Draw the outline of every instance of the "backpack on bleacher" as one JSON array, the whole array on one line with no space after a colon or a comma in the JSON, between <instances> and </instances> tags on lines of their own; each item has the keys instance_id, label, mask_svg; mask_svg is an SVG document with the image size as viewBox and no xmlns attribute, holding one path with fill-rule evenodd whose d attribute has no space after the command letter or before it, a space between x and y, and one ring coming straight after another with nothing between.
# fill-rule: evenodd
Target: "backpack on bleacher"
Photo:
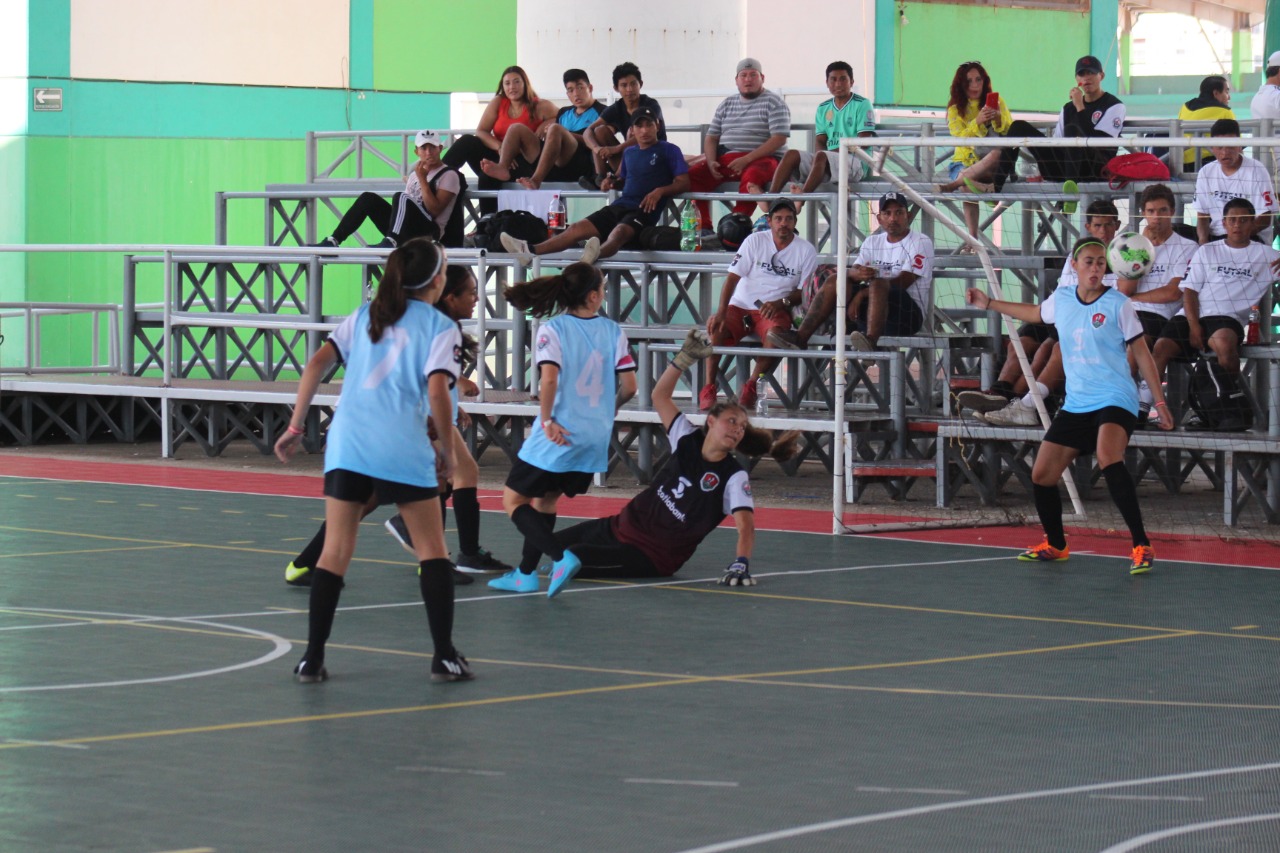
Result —
<instances>
[{"instance_id":1,"label":"backpack on bleacher","mask_svg":"<svg viewBox=\"0 0 1280 853\"><path fill-rule=\"evenodd\" d=\"M1237 377L1222 368L1214 355L1201 355L1192 366L1188 386L1188 401L1200 419L1202 429L1217 431L1245 431L1252 425L1253 417L1252 406Z\"/></svg>"},{"instance_id":2,"label":"backpack on bleacher","mask_svg":"<svg viewBox=\"0 0 1280 853\"><path fill-rule=\"evenodd\" d=\"M505 233L517 239L525 240L530 246L548 240L549 232L546 222L532 213L522 210L502 210L491 214L487 214L479 221L475 243L477 248L484 248L497 251L502 251L499 235Z\"/></svg>"},{"instance_id":3,"label":"backpack on bleacher","mask_svg":"<svg viewBox=\"0 0 1280 853\"><path fill-rule=\"evenodd\" d=\"M465 176L457 170L448 167L439 171L428 183L429 188L435 193L440 179L449 172L457 174L459 182L459 188L449 220L442 225L437 223L440 228L440 243L449 248L460 248L464 246L466 211L465 201L468 185Z\"/></svg>"},{"instance_id":4,"label":"backpack on bleacher","mask_svg":"<svg viewBox=\"0 0 1280 853\"><path fill-rule=\"evenodd\" d=\"M1152 153L1140 152L1115 156L1109 160L1102 170L1101 176L1108 181L1111 189L1121 189L1131 181L1162 181L1170 179L1170 173L1166 164Z\"/></svg>"}]
</instances>

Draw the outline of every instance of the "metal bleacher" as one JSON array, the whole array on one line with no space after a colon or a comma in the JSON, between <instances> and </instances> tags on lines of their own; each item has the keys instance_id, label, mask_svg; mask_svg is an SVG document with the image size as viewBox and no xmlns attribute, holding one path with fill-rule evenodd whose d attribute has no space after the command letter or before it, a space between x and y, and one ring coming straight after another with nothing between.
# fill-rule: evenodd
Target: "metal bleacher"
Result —
<instances>
[{"instance_id":1,"label":"metal bleacher","mask_svg":"<svg viewBox=\"0 0 1280 853\"><path fill-rule=\"evenodd\" d=\"M233 441L246 440L268 453L286 423L299 372L324 336L375 285L386 250L310 248L328 217L340 217L343 202L365 191L399 191L412 156L412 130L308 134L306 183L216 193L214 246L60 247L64 250L118 251L124 258L119 340L109 346L114 361L97 375L59 375L28 360L27 369L0 379L0 440L32 444L55 434L83 442L106 435L130 441L159 430L166 456L189 441L213 456ZM899 499L920 479L934 479L939 507L947 505L960 487L973 485L984 503L996 501L1005 483L1024 478L1025 458L1040 435L951 421L953 388L988 384L1002 348L995 316L963 308L963 288L987 281L988 272L978 257L941 251L935 262L934 306L924 331L908 339L883 338L876 353L848 353L840 371L821 337L809 352L772 352L784 360L772 378L775 403L762 425L804 433L803 452L785 470L816 460L844 482L845 500L856 501L875 482ZM623 252L599 264L609 281L606 311L624 326L638 355L640 395L620 412L609 467L644 481L666 451L648 392L690 326L706 323L731 253ZM478 397L463 403L475 422L469 437L477 454L492 446L514 455L538 409L529 398L531 323L501 297L505 285L571 262L577 255L540 256L530 269L483 249L450 250L450 260L473 266L483 297L477 317L464 326L482 342ZM1228 524L1253 497L1270 522L1280 520L1280 433L1277 414L1276 346L1247 351L1264 414L1255 432L1241 438L1188 433L1134 438L1148 471L1175 489L1188 459L1226 492ZM984 237L1000 285L1029 299L1042 295L1055 279L1080 224L1057 203L1068 199L1057 187L1013 183L992 199L1007 205L992 215L1016 218L1015 239L999 247ZM882 123L880 133L938 142L892 152L889 168L959 220L962 204L985 196L935 196L932 185L953 144L938 120ZM800 232L819 247L822 262L834 262L838 195L828 186L806 196ZM850 239L856 245L870 232L869 203L895 185L874 178L850 188ZM262 206L262 246L226 246L233 215L239 224L256 203ZM307 446L318 451L339 385L325 385L309 422ZM1117 188L1084 183L1074 201L1108 196L1132 217L1141 185ZM726 393L746 382L755 347L724 349ZM1205 134L1209 123L1130 122L1125 129L1141 134ZM575 215L607 201L607 194L545 183L565 194ZM728 186L696 196L727 208L743 198ZM468 190L469 227L478 220L477 199L499 192ZM704 379L700 365L679 392L689 401ZM1189 197L1192 181L1169 181L1181 201ZM938 223L922 216L914 227L934 237ZM1253 134L1270 134L1268 121L1242 124ZM666 222L678 219L678 199L667 202ZM1134 146L1160 142L1140 135L1120 142ZM837 373L845 389L841 406L834 405ZM146 304L138 295L158 293L163 300ZM833 470L837 442L844 462ZM698 134L704 127L671 128Z\"/></svg>"}]
</instances>

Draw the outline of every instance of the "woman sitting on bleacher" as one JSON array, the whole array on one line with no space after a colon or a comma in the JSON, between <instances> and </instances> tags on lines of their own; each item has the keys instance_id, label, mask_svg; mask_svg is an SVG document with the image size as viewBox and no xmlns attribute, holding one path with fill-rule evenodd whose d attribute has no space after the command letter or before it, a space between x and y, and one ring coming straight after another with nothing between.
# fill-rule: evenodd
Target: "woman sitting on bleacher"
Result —
<instances>
[{"instance_id":1,"label":"woman sitting on bleacher","mask_svg":"<svg viewBox=\"0 0 1280 853\"><path fill-rule=\"evenodd\" d=\"M984 137L1007 134L1012 118L1004 101L992 88L990 77L979 61L964 62L957 68L951 84L947 115L949 131L955 137ZM938 193L950 193L964 188L974 193L989 193L993 191L992 181L1000 161L1000 149L964 147L958 146L949 165L950 182L937 186ZM976 237L978 233L978 204L967 201L964 205L964 214L969 233Z\"/></svg>"},{"instance_id":2,"label":"woman sitting on bleacher","mask_svg":"<svg viewBox=\"0 0 1280 853\"><path fill-rule=\"evenodd\" d=\"M318 247L338 247L355 233L368 219L385 238L372 248L393 248L418 236L441 241L455 208L462 184L460 173L443 163L439 157L444 143L439 134L420 130L415 137L415 151L419 158L407 180L405 190L394 194L390 203L375 192L363 192L343 216L333 233L313 246Z\"/></svg>"},{"instance_id":3,"label":"woman sitting on bleacher","mask_svg":"<svg viewBox=\"0 0 1280 853\"><path fill-rule=\"evenodd\" d=\"M498 188L503 181L488 174L483 167L484 161L494 161L510 170L512 162L500 163L499 153L508 130L516 125L523 125L536 134L543 123L555 123L556 108L554 103L539 99L523 68L512 65L503 71L496 93L484 110L475 133L461 136L449 148L444 157L444 163L456 169L466 164L478 178L477 188L482 190ZM497 211L497 201L493 198L482 198L478 204L481 214Z\"/></svg>"}]
</instances>

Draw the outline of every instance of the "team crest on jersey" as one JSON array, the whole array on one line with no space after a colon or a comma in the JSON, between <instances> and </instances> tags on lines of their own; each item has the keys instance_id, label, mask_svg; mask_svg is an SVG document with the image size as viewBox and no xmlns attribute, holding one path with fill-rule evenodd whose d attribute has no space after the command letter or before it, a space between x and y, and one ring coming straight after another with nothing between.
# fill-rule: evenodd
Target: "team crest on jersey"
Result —
<instances>
[{"instance_id":1,"label":"team crest on jersey","mask_svg":"<svg viewBox=\"0 0 1280 853\"><path fill-rule=\"evenodd\" d=\"M540 350L545 349L549 344L549 337L545 334L539 336L537 343L537 348Z\"/></svg>"},{"instance_id":2,"label":"team crest on jersey","mask_svg":"<svg viewBox=\"0 0 1280 853\"><path fill-rule=\"evenodd\" d=\"M744 484L742 488L746 495L749 497L752 495L752 490L749 481Z\"/></svg>"},{"instance_id":3,"label":"team crest on jersey","mask_svg":"<svg viewBox=\"0 0 1280 853\"><path fill-rule=\"evenodd\" d=\"M1102 313L1096 313L1091 317L1093 327L1100 328L1106 323L1106 315Z\"/></svg>"},{"instance_id":4,"label":"team crest on jersey","mask_svg":"<svg viewBox=\"0 0 1280 853\"><path fill-rule=\"evenodd\" d=\"M916 269L923 269L924 258L922 254L916 254L913 259L913 267Z\"/></svg>"},{"instance_id":5,"label":"team crest on jersey","mask_svg":"<svg viewBox=\"0 0 1280 853\"><path fill-rule=\"evenodd\" d=\"M1102 117L1103 113L1099 110L1094 112L1091 117L1091 123L1095 125L1095 126Z\"/></svg>"},{"instance_id":6,"label":"team crest on jersey","mask_svg":"<svg viewBox=\"0 0 1280 853\"><path fill-rule=\"evenodd\" d=\"M719 476L713 472L708 472L701 477L700 488L705 492L710 492L717 488L720 482Z\"/></svg>"},{"instance_id":7,"label":"team crest on jersey","mask_svg":"<svg viewBox=\"0 0 1280 853\"><path fill-rule=\"evenodd\" d=\"M462 359L462 349L460 345L455 345L453 349L453 356L455 363L461 363Z\"/></svg>"}]
</instances>

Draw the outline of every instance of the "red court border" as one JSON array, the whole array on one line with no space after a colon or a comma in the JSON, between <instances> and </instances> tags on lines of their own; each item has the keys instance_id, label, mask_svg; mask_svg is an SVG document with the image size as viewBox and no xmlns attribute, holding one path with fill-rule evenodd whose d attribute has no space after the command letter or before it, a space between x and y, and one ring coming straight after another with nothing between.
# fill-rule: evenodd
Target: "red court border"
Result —
<instances>
[{"instance_id":1,"label":"red court border","mask_svg":"<svg viewBox=\"0 0 1280 853\"><path fill-rule=\"evenodd\" d=\"M220 470L188 467L175 463L126 463L68 460L55 457L0 455L0 476L183 489L188 490L306 498L322 498L322 479L316 475ZM1251 566L1280 570L1280 545L1266 542L1160 533L1153 536L1158 559L1201 563L1210 565ZM1024 549L1039 540L1039 531L1029 527L984 527L871 534L878 538ZM760 507L755 511L757 530L831 534L831 512L821 510ZM1124 533L1102 534L1090 530L1070 529L1073 551L1125 556L1130 546ZM617 513L627 498L587 495L560 502L560 517L591 518ZM501 492L481 489L479 495L482 509L501 510ZM857 514L857 521L887 522L920 520L901 516ZM845 521L855 521L852 513Z\"/></svg>"}]
</instances>

